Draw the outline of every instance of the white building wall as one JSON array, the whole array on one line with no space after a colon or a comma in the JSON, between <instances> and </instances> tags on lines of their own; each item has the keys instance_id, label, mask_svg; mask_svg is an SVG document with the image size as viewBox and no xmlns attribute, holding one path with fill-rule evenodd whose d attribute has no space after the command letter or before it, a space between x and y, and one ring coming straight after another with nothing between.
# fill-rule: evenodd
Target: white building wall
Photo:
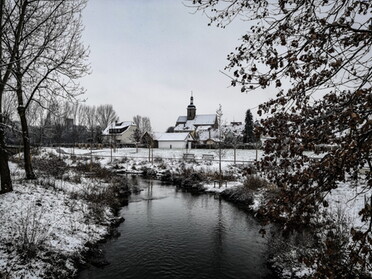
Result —
<instances>
[{"instance_id":1,"label":"white building wall","mask_svg":"<svg viewBox=\"0 0 372 279\"><path fill-rule=\"evenodd\" d=\"M187 144L187 142L185 141L159 141L158 144L158 148L163 149L185 149Z\"/></svg>"},{"instance_id":2,"label":"white building wall","mask_svg":"<svg viewBox=\"0 0 372 279\"><path fill-rule=\"evenodd\" d=\"M136 126L131 126L119 136L116 136L116 140L120 141L121 144L133 144L135 143L134 138L134 133L136 129Z\"/></svg>"}]
</instances>

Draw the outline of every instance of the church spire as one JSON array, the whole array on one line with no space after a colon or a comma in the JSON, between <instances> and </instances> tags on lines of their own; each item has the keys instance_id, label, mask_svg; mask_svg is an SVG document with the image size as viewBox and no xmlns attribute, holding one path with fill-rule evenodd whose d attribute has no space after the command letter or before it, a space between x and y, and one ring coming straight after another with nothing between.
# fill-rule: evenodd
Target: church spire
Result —
<instances>
[{"instance_id":1,"label":"church spire","mask_svg":"<svg viewBox=\"0 0 372 279\"><path fill-rule=\"evenodd\" d=\"M193 92L191 91L190 103L187 108L187 120L193 120L195 118L196 114L196 108L194 104L193 103L194 99L193 101Z\"/></svg>"}]
</instances>

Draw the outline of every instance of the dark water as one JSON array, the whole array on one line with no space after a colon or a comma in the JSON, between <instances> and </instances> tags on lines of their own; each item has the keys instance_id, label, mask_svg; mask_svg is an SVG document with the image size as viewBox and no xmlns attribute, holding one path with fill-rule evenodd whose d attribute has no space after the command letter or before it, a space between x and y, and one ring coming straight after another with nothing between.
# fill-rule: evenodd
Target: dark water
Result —
<instances>
[{"instance_id":1,"label":"dark water","mask_svg":"<svg viewBox=\"0 0 372 279\"><path fill-rule=\"evenodd\" d=\"M119 228L121 235L118 239L111 240L103 247L107 259L111 264L102 269L92 267L81 272L79 279L96 278L217 278L273 278L265 266L265 256L267 252L267 240L258 235L259 227L255 220L233 205L217 199L212 195L194 195L180 191L171 186L162 186L158 181L141 181L141 188L145 189L138 195L132 195L129 205L123 208L121 213L126 220Z\"/></svg>"}]
</instances>

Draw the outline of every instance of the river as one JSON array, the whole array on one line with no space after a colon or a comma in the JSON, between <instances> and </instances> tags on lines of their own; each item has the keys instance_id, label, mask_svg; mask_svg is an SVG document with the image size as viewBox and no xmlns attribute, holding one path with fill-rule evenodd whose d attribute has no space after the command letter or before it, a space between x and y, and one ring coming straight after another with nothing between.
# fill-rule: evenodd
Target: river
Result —
<instances>
[{"instance_id":1,"label":"river","mask_svg":"<svg viewBox=\"0 0 372 279\"><path fill-rule=\"evenodd\" d=\"M175 187L162 185L160 181L152 181L139 179L140 187L144 189L139 195L132 194L128 206L123 207L120 214L125 218L125 222L120 225L119 230L121 236L116 239L109 240L103 247L104 253L110 264L103 268L90 267L82 271L79 276L80 279L93 279L104 278L108 279L137 278L248 278L256 279L263 278L275 278L265 266L268 249L268 241L258 233L260 227L252 217L235 206L217 198L211 194L194 195L190 193L179 190Z\"/></svg>"}]
</instances>

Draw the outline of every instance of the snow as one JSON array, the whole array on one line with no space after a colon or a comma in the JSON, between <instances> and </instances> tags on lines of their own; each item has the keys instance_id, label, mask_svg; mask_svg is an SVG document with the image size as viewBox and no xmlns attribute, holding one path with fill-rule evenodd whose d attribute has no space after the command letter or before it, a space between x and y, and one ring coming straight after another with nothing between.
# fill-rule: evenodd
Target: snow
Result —
<instances>
[{"instance_id":1,"label":"snow","mask_svg":"<svg viewBox=\"0 0 372 279\"><path fill-rule=\"evenodd\" d=\"M177 120L177 123L185 123L187 120L187 116L179 116Z\"/></svg>"},{"instance_id":2,"label":"snow","mask_svg":"<svg viewBox=\"0 0 372 279\"><path fill-rule=\"evenodd\" d=\"M103 130L102 135L110 135L109 130L112 129L121 129L129 126L136 125L131 121L126 121L117 123L116 122L112 123L107 127Z\"/></svg>"},{"instance_id":3,"label":"snow","mask_svg":"<svg viewBox=\"0 0 372 279\"><path fill-rule=\"evenodd\" d=\"M178 117L177 121L178 125L173 129L176 131L181 131L186 130L191 131L195 130L195 127L200 126L211 126L215 124L217 118L216 114L208 114L204 115L196 115L194 119L192 120L187 120L187 116L182 116Z\"/></svg>"},{"instance_id":4,"label":"snow","mask_svg":"<svg viewBox=\"0 0 372 279\"><path fill-rule=\"evenodd\" d=\"M353 228L362 229L365 224L361 222L359 211L365 206L365 200L371 199L371 193L368 191L363 191L367 183L362 181L357 185L350 185L349 183L343 182L338 184L338 188L333 190L327 198L329 205L328 207L324 209L329 215L333 216L342 217L348 220L348 227Z\"/></svg>"},{"instance_id":5,"label":"snow","mask_svg":"<svg viewBox=\"0 0 372 279\"><path fill-rule=\"evenodd\" d=\"M201 141L205 141L209 139L212 139L218 142L219 140L219 134L218 129L203 130L199 129L198 128L198 132L199 140Z\"/></svg>"},{"instance_id":6,"label":"snow","mask_svg":"<svg viewBox=\"0 0 372 279\"><path fill-rule=\"evenodd\" d=\"M66 172L61 180L41 176L36 182L26 182L20 178L25 174L15 164L11 164L12 175L14 182L14 191L0 196L0 263L0 273L11 273L9 279L18 278L40 278L45 277L45 271L53 267L53 261L48 262L42 258L46 251L52 251L54 255L62 255L69 259L86 250L85 243L89 242L93 243L103 238L108 232L109 219L113 217L108 209L104 210L104 219L100 222L91 218L91 209L89 203L81 199L71 198L77 194L81 194L98 185L90 179L82 177L80 183L73 183L67 178L75 176L72 171ZM195 172L214 173L219 173L219 150L211 149L194 149L190 150L182 149L151 149L142 148L100 149L95 150L68 148L48 148L38 156L45 159L51 153L61 157L68 165L73 163L72 155L81 158L91 159L108 167L118 166L120 170L132 173L141 173L142 169L147 168L153 169L159 174L169 171L176 173L182 168L188 168ZM358 213L364 206L364 200L369 197L370 193L362 193L364 185L362 180L357 186L344 182L328 196L329 207L323 209L331 216L336 216L342 214L348 221L349 228L362 228L363 224ZM214 181L206 182L203 186L205 191L218 194L227 189L242 187L245 178L241 173L241 168L252 163L256 158L260 159L263 151L249 150L236 150L237 166L233 163L234 150L222 150L222 156L221 167L224 174L232 174L235 179L221 185ZM17 249L22 241L25 224L31 227L44 249L39 256L26 263L21 259ZM284 275L292 276L294 274L299 278L304 277L312 273L312 269L303 265L295 267L291 270L283 269ZM249 207L256 212L265 201L265 195L261 190L253 194L253 204ZM182 159L183 154L188 152L195 155L196 162L187 162ZM73 261L67 260L65 268L72 274L76 271ZM214 155L214 160L206 161L202 159L204 154ZM314 153L308 153L308 157L315 157ZM99 187L105 187L103 182Z\"/></svg>"},{"instance_id":7,"label":"snow","mask_svg":"<svg viewBox=\"0 0 372 279\"><path fill-rule=\"evenodd\" d=\"M197 161L201 161L203 154L214 155L214 160L212 163L218 165L218 159L219 149L152 149L150 151L154 158L173 159L182 160L184 152L194 154ZM149 156L149 148L121 148L119 149L112 149L112 155L113 159L133 158L139 161L145 161ZM91 154L95 157L103 157L102 163L109 163L111 158L111 149L109 148L92 150L88 149L64 148L59 148L66 154L74 154L78 156L84 156L89 158ZM250 163L256 159L256 150L236 150L236 157L237 163ZM222 152L222 161L225 163L233 163L234 157L234 150L228 149L224 149ZM257 152L257 158L260 159L263 153L260 149Z\"/></svg>"},{"instance_id":8,"label":"snow","mask_svg":"<svg viewBox=\"0 0 372 279\"><path fill-rule=\"evenodd\" d=\"M45 178L35 181L26 182L21 178L25 175L15 164L10 163L14 184L14 191L0 196L0 275L9 274L7 278L47 278L46 272L55 268L55 261L65 258L63 271L71 275L75 274L77 270L72 261L77 255L86 250L85 243L94 243L103 238L108 232L108 224L113 215L108 209L104 209L103 221L99 222L92 217L90 205L87 201L79 198L72 198L72 193L80 194L83 188L88 188L91 181L85 181L83 185L50 178L49 183ZM36 248L36 256L28 258L23 256L21 252L27 247L32 251L33 244Z\"/></svg>"},{"instance_id":9,"label":"snow","mask_svg":"<svg viewBox=\"0 0 372 279\"><path fill-rule=\"evenodd\" d=\"M153 136L154 140L161 141L186 141L189 137L190 133L163 133L157 132L153 134Z\"/></svg>"},{"instance_id":10,"label":"snow","mask_svg":"<svg viewBox=\"0 0 372 279\"><path fill-rule=\"evenodd\" d=\"M234 181L224 182L220 185L216 180L216 182L210 183L205 183L203 186L206 192L215 193L220 193L226 190L227 189L229 189L243 185L242 184L242 183L238 181Z\"/></svg>"}]
</instances>

